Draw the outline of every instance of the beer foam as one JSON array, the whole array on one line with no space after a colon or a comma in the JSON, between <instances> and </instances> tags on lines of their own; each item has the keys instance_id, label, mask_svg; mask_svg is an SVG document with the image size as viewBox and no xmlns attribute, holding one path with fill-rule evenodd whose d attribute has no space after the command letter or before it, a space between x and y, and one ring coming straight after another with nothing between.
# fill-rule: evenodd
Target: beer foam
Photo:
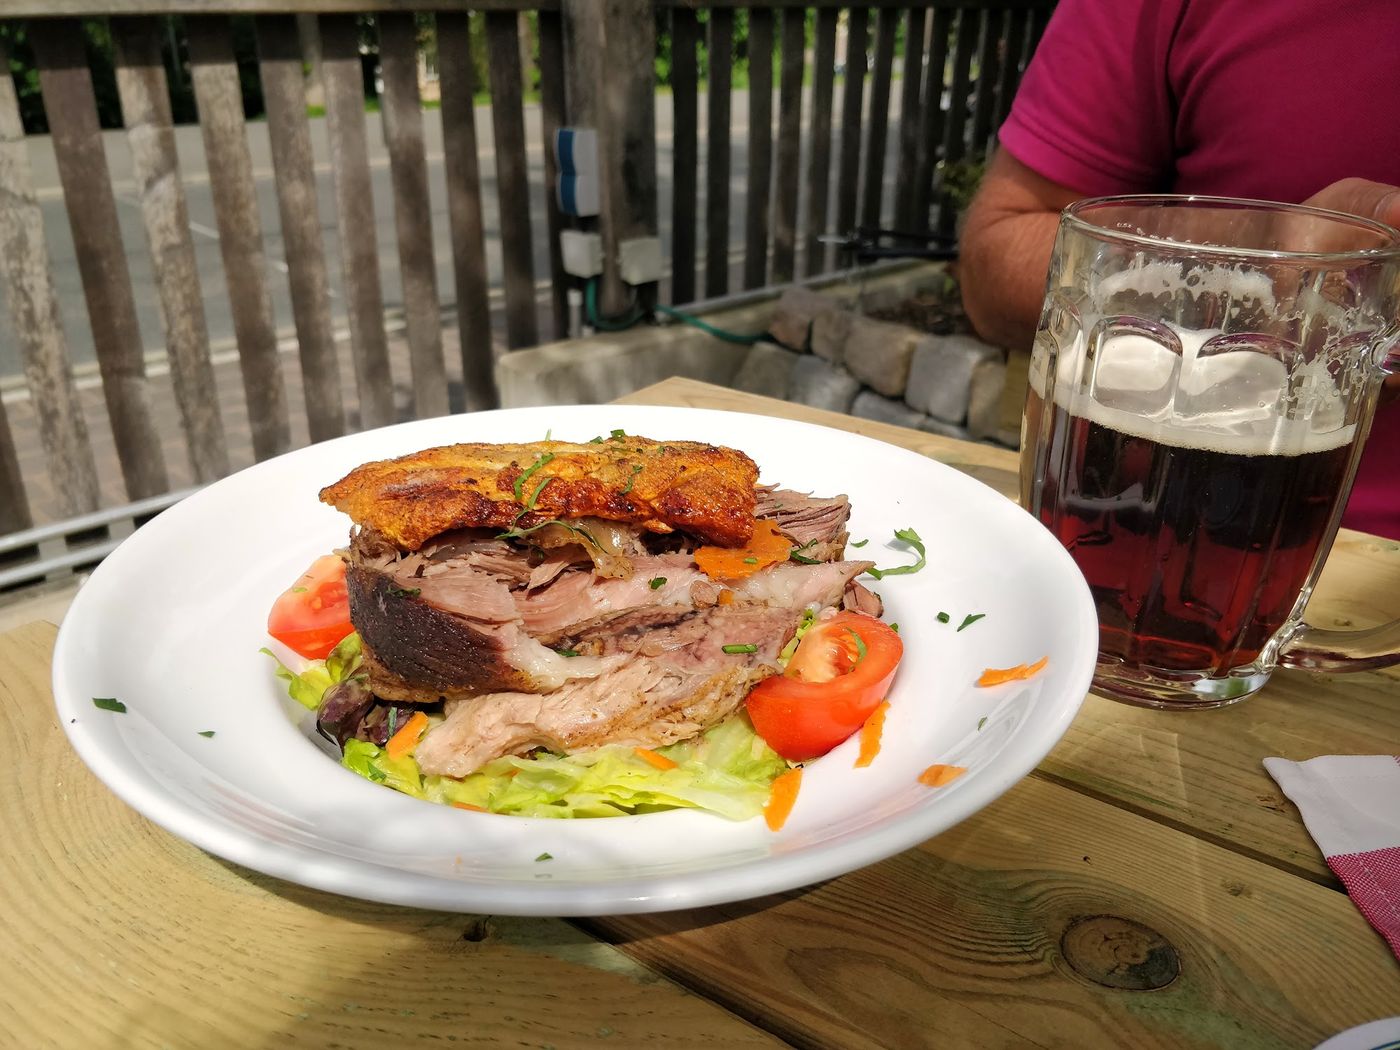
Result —
<instances>
[{"instance_id":1,"label":"beer foam","mask_svg":"<svg viewBox=\"0 0 1400 1050\"><path fill-rule=\"evenodd\" d=\"M1181 355L1147 336L1130 333L1111 336L1101 344L1092 385L1079 383L1086 350L1083 334L1060 352L1053 400L1065 411L1121 433L1177 447L1244 455L1300 455L1330 450L1351 443L1356 425L1343 423L1343 403L1330 376L1319 364L1316 375L1304 376L1316 388L1314 411L1306 418L1287 418L1279 410L1290 379L1285 365L1274 357L1248 350L1228 350L1200 355L1199 351L1218 331L1174 330L1182 346ZM1030 376L1031 386L1043 400L1046 392L1043 353L1036 353Z\"/></svg>"},{"instance_id":2,"label":"beer foam","mask_svg":"<svg viewBox=\"0 0 1400 1050\"><path fill-rule=\"evenodd\" d=\"M1271 281L1267 275L1247 267L1225 265L1207 266L1162 260L1155 260L1107 275L1098 281L1093 292L1094 299L1100 302L1111 297L1128 293L1150 296L1164 295L1175 296L1184 294L1196 300L1204 295L1228 298L1239 303L1251 302L1270 313L1276 312L1277 306Z\"/></svg>"}]
</instances>

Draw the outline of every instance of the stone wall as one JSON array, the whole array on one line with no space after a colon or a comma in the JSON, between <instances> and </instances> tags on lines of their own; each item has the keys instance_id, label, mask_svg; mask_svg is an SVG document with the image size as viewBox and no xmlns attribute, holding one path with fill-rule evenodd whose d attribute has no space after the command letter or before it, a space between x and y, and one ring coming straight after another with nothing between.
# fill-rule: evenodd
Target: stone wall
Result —
<instances>
[{"instance_id":1,"label":"stone wall","mask_svg":"<svg viewBox=\"0 0 1400 1050\"><path fill-rule=\"evenodd\" d=\"M672 376L683 376L826 409L952 436L1016 446L1020 405L1007 405L1005 353L965 333L938 335L867 316L924 294L956 294L944 264L917 263L887 268L876 276L857 281L836 277L727 309L704 312L704 321L732 332L767 331L774 341L747 346L729 343L688 325L640 326L618 333L603 333L511 353L498 361L497 374L503 407L604 402Z\"/></svg>"}]
</instances>

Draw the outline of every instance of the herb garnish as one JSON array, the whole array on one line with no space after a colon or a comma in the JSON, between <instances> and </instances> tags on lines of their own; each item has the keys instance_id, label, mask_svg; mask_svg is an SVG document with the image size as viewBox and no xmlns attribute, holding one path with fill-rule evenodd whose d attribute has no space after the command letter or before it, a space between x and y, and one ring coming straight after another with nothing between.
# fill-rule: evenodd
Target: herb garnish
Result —
<instances>
[{"instance_id":1,"label":"herb garnish","mask_svg":"<svg viewBox=\"0 0 1400 1050\"><path fill-rule=\"evenodd\" d=\"M721 647L723 652L729 654L750 654L758 652L756 644L748 643L742 644L726 644Z\"/></svg>"},{"instance_id":2,"label":"herb garnish","mask_svg":"<svg viewBox=\"0 0 1400 1050\"><path fill-rule=\"evenodd\" d=\"M92 702L97 708L118 713L125 713L127 709L126 705L122 702L114 698L93 698Z\"/></svg>"},{"instance_id":3,"label":"herb garnish","mask_svg":"<svg viewBox=\"0 0 1400 1050\"><path fill-rule=\"evenodd\" d=\"M656 590L665 585L667 581L667 577L654 577L649 581L649 585L652 590Z\"/></svg>"},{"instance_id":4,"label":"herb garnish","mask_svg":"<svg viewBox=\"0 0 1400 1050\"><path fill-rule=\"evenodd\" d=\"M868 538L859 541L851 543L850 546L857 549L865 546L869 542Z\"/></svg>"},{"instance_id":5,"label":"herb garnish","mask_svg":"<svg viewBox=\"0 0 1400 1050\"><path fill-rule=\"evenodd\" d=\"M944 624L948 623L950 620L949 613L940 610L936 617L937 621Z\"/></svg>"},{"instance_id":6,"label":"herb garnish","mask_svg":"<svg viewBox=\"0 0 1400 1050\"><path fill-rule=\"evenodd\" d=\"M621 429L613 429L610 433L610 440L620 440L626 436L625 430Z\"/></svg>"},{"instance_id":7,"label":"herb garnish","mask_svg":"<svg viewBox=\"0 0 1400 1050\"><path fill-rule=\"evenodd\" d=\"M391 597L402 598L410 598L419 596L421 592L421 588L392 588L387 592Z\"/></svg>"},{"instance_id":8,"label":"herb garnish","mask_svg":"<svg viewBox=\"0 0 1400 1050\"><path fill-rule=\"evenodd\" d=\"M536 862L548 861L553 859L552 855L547 852L543 852L535 858Z\"/></svg>"},{"instance_id":9,"label":"herb garnish","mask_svg":"<svg viewBox=\"0 0 1400 1050\"><path fill-rule=\"evenodd\" d=\"M376 782L383 782L388 778L383 770L373 762L366 762L366 771L370 779Z\"/></svg>"},{"instance_id":10,"label":"herb garnish","mask_svg":"<svg viewBox=\"0 0 1400 1050\"><path fill-rule=\"evenodd\" d=\"M303 587L294 587L291 589L292 593L306 593L307 588Z\"/></svg>"},{"instance_id":11,"label":"herb garnish","mask_svg":"<svg viewBox=\"0 0 1400 1050\"><path fill-rule=\"evenodd\" d=\"M743 564L753 565L757 564L758 560L756 557L747 557L743 559Z\"/></svg>"},{"instance_id":12,"label":"herb garnish","mask_svg":"<svg viewBox=\"0 0 1400 1050\"><path fill-rule=\"evenodd\" d=\"M918 571L926 565L926 552L924 544L913 527L895 531L894 535L896 539L904 542L914 549L919 557L913 564L884 569L872 568L867 570L868 574L878 580L890 575L897 575L910 574Z\"/></svg>"},{"instance_id":13,"label":"herb garnish","mask_svg":"<svg viewBox=\"0 0 1400 1050\"><path fill-rule=\"evenodd\" d=\"M595 436L587 443L596 444L603 444L605 439L601 436Z\"/></svg>"},{"instance_id":14,"label":"herb garnish","mask_svg":"<svg viewBox=\"0 0 1400 1050\"><path fill-rule=\"evenodd\" d=\"M536 471L555 458L554 453L542 453L531 466L524 471L516 480L513 487L515 498L520 501L523 497L523 490L524 484Z\"/></svg>"},{"instance_id":15,"label":"herb garnish","mask_svg":"<svg viewBox=\"0 0 1400 1050\"><path fill-rule=\"evenodd\" d=\"M197 735L207 738L211 738L215 736L215 731L211 730L206 731L200 731Z\"/></svg>"},{"instance_id":16,"label":"herb garnish","mask_svg":"<svg viewBox=\"0 0 1400 1050\"><path fill-rule=\"evenodd\" d=\"M387 731L388 738L392 738L395 735L397 726L397 707L390 707L389 711Z\"/></svg>"},{"instance_id":17,"label":"herb garnish","mask_svg":"<svg viewBox=\"0 0 1400 1050\"><path fill-rule=\"evenodd\" d=\"M849 628L845 628L854 639L856 644L857 652L856 660L854 661L853 666L857 665L867 656L867 646L857 631Z\"/></svg>"},{"instance_id":18,"label":"herb garnish","mask_svg":"<svg viewBox=\"0 0 1400 1050\"><path fill-rule=\"evenodd\" d=\"M985 617L984 613L968 614L956 630L959 632L979 620Z\"/></svg>"},{"instance_id":19,"label":"herb garnish","mask_svg":"<svg viewBox=\"0 0 1400 1050\"><path fill-rule=\"evenodd\" d=\"M811 558L800 553L812 547L818 542L814 539L802 545L791 550L789 554L789 559L807 565L818 564L818 559Z\"/></svg>"},{"instance_id":20,"label":"herb garnish","mask_svg":"<svg viewBox=\"0 0 1400 1050\"><path fill-rule=\"evenodd\" d=\"M980 732L988 720L987 716L982 716L984 717L980 718L977 724L977 730Z\"/></svg>"},{"instance_id":21,"label":"herb garnish","mask_svg":"<svg viewBox=\"0 0 1400 1050\"><path fill-rule=\"evenodd\" d=\"M555 650L558 654L567 658L576 657L579 655L578 651L573 649L565 648Z\"/></svg>"},{"instance_id":22,"label":"herb garnish","mask_svg":"<svg viewBox=\"0 0 1400 1050\"><path fill-rule=\"evenodd\" d=\"M634 467L631 475L628 480L626 485L622 490L622 495L627 495L632 491L635 481L644 468L640 463Z\"/></svg>"},{"instance_id":23,"label":"herb garnish","mask_svg":"<svg viewBox=\"0 0 1400 1050\"><path fill-rule=\"evenodd\" d=\"M899 624L896 622L891 622L890 625L891 629L896 633L899 633Z\"/></svg>"}]
</instances>

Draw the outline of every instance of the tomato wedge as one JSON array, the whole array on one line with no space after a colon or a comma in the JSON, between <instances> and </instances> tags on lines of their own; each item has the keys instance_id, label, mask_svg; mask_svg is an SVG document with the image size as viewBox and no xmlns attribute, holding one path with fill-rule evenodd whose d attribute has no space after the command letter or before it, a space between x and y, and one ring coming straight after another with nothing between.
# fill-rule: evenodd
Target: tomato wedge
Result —
<instances>
[{"instance_id":1,"label":"tomato wedge","mask_svg":"<svg viewBox=\"0 0 1400 1050\"><path fill-rule=\"evenodd\" d=\"M747 696L747 709L756 731L780 756L793 762L822 756L861 728L868 716L883 701L902 654L902 640L890 626L870 616L853 612L842 612L813 624L802 638L784 674L765 679Z\"/></svg>"},{"instance_id":2,"label":"tomato wedge","mask_svg":"<svg viewBox=\"0 0 1400 1050\"><path fill-rule=\"evenodd\" d=\"M268 634L307 659L325 659L338 643L354 630L351 623L344 561L336 554L319 557L296 582L275 601L268 618Z\"/></svg>"}]
</instances>

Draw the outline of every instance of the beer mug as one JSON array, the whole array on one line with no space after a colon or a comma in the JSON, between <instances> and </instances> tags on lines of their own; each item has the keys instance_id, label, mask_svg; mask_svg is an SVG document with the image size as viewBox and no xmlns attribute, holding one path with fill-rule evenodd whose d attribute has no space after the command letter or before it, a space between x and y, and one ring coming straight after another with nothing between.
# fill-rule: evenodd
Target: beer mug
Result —
<instances>
[{"instance_id":1,"label":"beer mug","mask_svg":"<svg viewBox=\"0 0 1400 1050\"><path fill-rule=\"evenodd\" d=\"M1214 707L1236 702L1261 688L1277 665L1356 671L1400 661L1400 622L1356 633L1309 627L1301 617L1339 525L1393 347L1400 336L1400 233L1376 222L1312 208L1203 197L1137 196L1081 200L1062 213L1033 351L1022 435L1020 500L1071 552L1093 592L1101 628L1095 692L1121 700L1162 708Z\"/></svg>"}]
</instances>

